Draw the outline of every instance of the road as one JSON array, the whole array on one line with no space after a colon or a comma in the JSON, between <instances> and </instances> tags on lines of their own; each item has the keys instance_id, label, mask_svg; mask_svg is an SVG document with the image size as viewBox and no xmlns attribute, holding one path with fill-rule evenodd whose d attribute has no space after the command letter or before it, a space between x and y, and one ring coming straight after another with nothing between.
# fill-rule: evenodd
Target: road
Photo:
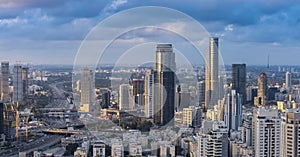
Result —
<instances>
[{"instance_id":1,"label":"road","mask_svg":"<svg viewBox=\"0 0 300 157\"><path fill-rule=\"evenodd\" d=\"M31 143L21 142L17 142L13 145L16 147L5 150L1 150L0 152L0 156L18 156L19 151L20 152L31 152L37 150L41 150L51 146L60 142L60 139L64 136L60 135L46 135L29 142ZM52 108L58 108L67 107L68 103L64 95L65 91L61 88L60 88L64 82L59 82L48 85L52 88L53 94L55 99L53 103L48 104L47 107ZM54 122L53 125L48 126L48 128L55 128L61 126L61 124L56 125ZM56 123L58 123L57 121L56 119Z\"/></svg>"},{"instance_id":2,"label":"road","mask_svg":"<svg viewBox=\"0 0 300 157\"><path fill-rule=\"evenodd\" d=\"M25 152L23 151L30 152L37 150L44 149L51 146L56 144L60 142L60 139L64 136L58 135L46 135L33 141L29 143L21 142L18 144L15 145L17 146L8 150L6 150L0 151L0 156L13 156L18 155L19 152Z\"/></svg>"}]
</instances>

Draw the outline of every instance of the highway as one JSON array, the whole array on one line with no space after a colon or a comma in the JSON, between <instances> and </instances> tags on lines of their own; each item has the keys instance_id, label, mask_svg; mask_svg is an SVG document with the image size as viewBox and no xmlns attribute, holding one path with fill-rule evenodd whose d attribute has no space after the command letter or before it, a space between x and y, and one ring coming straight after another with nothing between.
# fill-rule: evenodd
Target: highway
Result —
<instances>
[{"instance_id":1,"label":"highway","mask_svg":"<svg viewBox=\"0 0 300 157\"><path fill-rule=\"evenodd\" d=\"M64 136L58 135L46 135L42 137L30 142L30 143L23 142L17 143L15 147L8 150L6 150L0 151L0 156L14 156L18 155L19 152L24 152L22 151L31 152L37 150L39 150L47 148L60 142L60 139Z\"/></svg>"},{"instance_id":2,"label":"highway","mask_svg":"<svg viewBox=\"0 0 300 157\"><path fill-rule=\"evenodd\" d=\"M19 151L20 152L27 152L27 153L38 150L44 150L51 146L52 146L60 142L61 138L65 136L61 135L46 135L45 133L45 135L30 142L29 143L25 142L14 142L14 147L6 150L1 150L0 152L0 156L18 156ZM60 88L64 82L59 82L48 85L52 88L54 98L55 98L53 103L48 104L46 107L51 108L64 108L68 107L68 102L65 97L64 94L64 90ZM64 122L63 122L59 119L49 119L50 125L47 127L39 128L43 130L47 128L50 129L57 128L61 127Z\"/></svg>"}]
</instances>

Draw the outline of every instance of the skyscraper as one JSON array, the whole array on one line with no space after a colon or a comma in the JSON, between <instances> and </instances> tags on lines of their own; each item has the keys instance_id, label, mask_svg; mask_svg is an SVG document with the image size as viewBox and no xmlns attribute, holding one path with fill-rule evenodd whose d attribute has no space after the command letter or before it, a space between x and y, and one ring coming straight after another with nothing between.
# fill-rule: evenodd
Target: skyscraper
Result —
<instances>
[{"instance_id":1,"label":"skyscraper","mask_svg":"<svg viewBox=\"0 0 300 157\"><path fill-rule=\"evenodd\" d=\"M92 108L93 98L94 93L93 92L93 72L87 68L84 68L82 71L80 81L80 88L81 92L80 103L80 107L79 111L82 112L90 112Z\"/></svg>"},{"instance_id":2,"label":"skyscraper","mask_svg":"<svg viewBox=\"0 0 300 157\"><path fill-rule=\"evenodd\" d=\"M158 44L157 46L156 53L156 57L154 75L154 81L155 85L154 90L154 123L157 125L164 125L168 123L174 118L175 100L175 54L173 51L172 44Z\"/></svg>"},{"instance_id":3,"label":"skyscraper","mask_svg":"<svg viewBox=\"0 0 300 157\"><path fill-rule=\"evenodd\" d=\"M203 80L199 82L198 83L198 90L199 100L199 104L201 104L201 105L205 103L205 81Z\"/></svg>"},{"instance_id":4,"label":"skyscraper","mask_svg":"<svg viewBox=\"0 0 300 157\"><path fill-rule=\"evenodd\" d=\"M153 97L154 85L154 81L153 72L152 70L148 70L145 75L145 79L144 83L145 83L144 87L145 93L144 91L145 103L145 116L148 118L152 118L153 114Z\"/></svg>"},{"instance_id":5,"label":"skyscraper","mask_svg":"<svg viewBox=\"0 0 300 157\"><path fill-rule=\"evenodd\" d=\"M133 109L133 104L134 104L132 99L133 97L131 93L132 89L132 88L133 87L128 84L121 84L119 88L119 110L129 110Z\"/></svg>"},{"instance_id":6,"label":"skyscraper","mask_svg":"<svg viewBox=\"0 0 300 157\"><path fill-rule=\"evenodd\" d=\"M23 93L23 89L22 72L22 66L18 64L16 64L15 66L14 64L13 75L13 102L17 102L22 101L24 96Z\"/></svg>"},{"instance_id":7,"label":"skyscraper","mask_svg":"<svg viewBox=\"0 0 300 157\"><path fill-rule=\"evenodd\" d=\"M300 112L299 108L297 109L288 109L287 108L286 113L283 114L281 118L281 130L280 149L280 156L283 157L289 156L290 157L296 157L300 156L300 123L299 125L300 117Z\"/></svg>"},{"instance_id":8,"label":"skyscraper","mask_svg":"<svg viewBox=\"0 0 300 157\"><path fill-rule=\"evenodd\" d=\"M228 94L227 99L224 116L225 123L229 131L232 130L238 131L238 127L242 126L242 106L241 99L242 99L240 95L235 91L237 90L230 90L232 91Z\"/></svg>"},{"instance_id":9,"label":"skyscraper","mask_svg":"<svg viewBox=\"0 0 300 157\"><path fill-rule=\"evenodd\" d=\"M290 72L286 72L286 76L285 85L286 89L290 89L291 87L291 83L292 85L291 80L291 73Z\"/></svg>"},{"instance_id":10,"label":"skyscraper","mask_svg":"<svg viewBox=\"0 0 300 157\"><path fill-rule=\"evenodd\" d=\"M252 134L253 146L255 154L255 157L259 157L263 156L270 157L279 157L280 153L280 118L277 110L269 109L263 108L265 107L261 107L254 111L252 122L253 124L252 130Z\"/></svg>"},{"instance_id":11,"label":"skyscraper","mask_svg":"<svg viewBox=\"0 0 300 157\"><path fill-rule=\"evenodd\" d=\"M267 94L268 87L267 84L267 75L263 72L259 74L258 79L258 93L254 103L257 106L264 106L266 104Z\"/></svg>"},{"instance_id":12,"label":"skyscraper","mask_svg":"<svg viewBox=\"0 0 300 157\"><path fill-rule=\"evenodd\" d=\"M101 103L101 107L102 109L106 109L109 108L110 104L110 100L111 92L109 91L105 91L107 92L103 92L101 97L102 99Z\"/></svg>"},{"instance_id":13,"label":"skyscraper","mask_svg":"<svg viewBox=\"0 0 300 157\"><path fill-rule=\"evenodd\" d=\"M1 62L1 74L0 85L1 83L0 89L0 93L1 93L0 97L2 101L8 101L10 100L9 91L9 62Z\"/></svg>"},{"instance_id":14,"label":"skyscraper","mask_svg":"<svg viewBox=\"0 0 300 157\"><path fill-rule=\"evenodd\" d=\"M218 101L219 97L219 66L218 47L218 38L212 37L209 40L209 47L208 51L206 55L206 75L205 86L206 84L205 93L205 99L204 112L206 112L208 108L209 109L213 109L214 105L216 105Z\"/></svg>"},{"instance_id":15,"label":"skyscraper","mask_svg":"<svg viewBox=\"0 0 300 157\"><path fill-rule=\"evenodd\" d=\"M245 103L247 99L246 90L246 64L232 64L232 89L237 90L235 91L241 95L243 99L242 98L242 103Z\"/></svg>"},{"instance_id":16,"label":"skyscraper","mask_svg":"<svg viewBox=\"0 0 300 157\"><path fill-rule=\"evenodd\" d=\"M22 67L22 75L23 89L23 96L27 96L28 94L28 72L29 68L28 67L24 67L23 69Z\"/></svg>"}]
</instances>

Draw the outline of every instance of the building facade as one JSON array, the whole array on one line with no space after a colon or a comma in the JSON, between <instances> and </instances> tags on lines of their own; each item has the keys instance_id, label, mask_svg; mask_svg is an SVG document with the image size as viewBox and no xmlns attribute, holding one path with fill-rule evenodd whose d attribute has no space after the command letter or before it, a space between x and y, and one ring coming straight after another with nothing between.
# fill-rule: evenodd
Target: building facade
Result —
<instances>
[{"instance_id":1,"label":"building facade","mask_svg":"<svg viewBox=\"0 0 300 157\"><path fill-rule=\"evenodd\" d=\"M13 102L15 102L15 103L23 100L24 97L23 92L23 88L22 71L22 66L18 64L16 64L15 66L14 64L13 75Z\"/></svg>"},{"instance_id":2,"label":"building facade","mask_svg":"<svg viewBox=\"0 0 300 157\"><path fill-rule=\"evenodd\" d=\"M9 91L9 62L1 62L1 72L0 79L1 77L0 82L0 99L3 101L8 101L10 100Z\"/></svg>"},{"instance_id":3,"label":"building facade","mask_svg":"<svg viewBox=\"0 0 300 157\"><path fill-rule=\"evenodd\" d=\"M93 100L94 100L93 97L95 95L93 85L94 82L93 77L93 72L87 68L84 68L82 71L80 81L80 89L81 93L80 100L80 112L89 112L92 110Z\"/></svg>"},{"instance_id":4,"label":"building facade","mask_svg":"<svg viewBox=\"0 0 300 157\"><path fill-rule=\"evenodd\" d=\"M225 123L229 131L232 130L238 131L238 127L242 126L242 102L241 104L242 98L236 90L231 90L231 91L228 95L226 100L227 100L225 104L225 108L224 117Z\"/></svg>"},{"instance_id":5,"label":"building facade","mask_svg":"<svg viewBox=\"0 0 300 157\"><path fill-rule=\"evenodd\" d=\"M252 135L252 141L255 154L255 157L259 157L263 156L268 157L279 157L280 155L280 118L277 110L271 109L267 109L263 107L261 107L254 111L252 122Z\"/></svg>"},{"instance_id":6,"label":"building facade","mask_svg":"<svg viewBox=\"0 0 300 157\"><path fill-rule=\"evenodd\" d=\"M154 116L153 120L156 125L165 125L172 121L173 121L175 109L175 58L175 54L173 51L172 44L158 44L156 50L156 57L154 73L154 111Z\"/></svg>"},{"instance_id":7,"label":"building facade","mask_svg":"<svg viewBox=\"0 0 300 157\"><path fill-rule=\"evenodd\" d=\"M154 81L153 70L148 70L145 75L145 79L144 83L145 83L144 87L145 93L144 91L145 109L145 117L148 118L152 118L153 116L153 105L154 107L153 100L154 83Z\"/></svg>"},{"instance_id":8,"label":"building facade","mask_svg":"<svg viewBox=\"0 0 300 157\"><path fill-rule=\"evenodd\" d=\"M209 109L213 109L214 107L218 102L220 94L219 83L219 60L218 47L219 45L218 38L213 37L209 39L209 47L208 51L206 55L206 64L205 83L205 99L204 112L205 112Z\"/></svg>"},{"instance_id":9,"label":"building facade","mask_svg":"<svg viewBox=\"0 0 300 157\"><path fill-rule=\"evenodd\" d=\"M246 91L246 64L232 64L232 89L236 90L242 97L242 103L246 102L247 98Z\"/></svg>"},{"instance_id":10,"label":"building facade","mask_svg":"<svg viewBox=\"0 0 300 157\"><path fill-rule=\"evenodd\" d=\"M299 157L300 155L300 123L299 125L300 119L300 112L299 108L297 109L288 109L287 108L286 113L283 114L281 118L281 130L280 149L280 157Z\"/></svg>"},{"instance_id":11,"label":"building facade","mask_svg":"<svg viewBox=\"0 0 300 157\"><path fill-rule=\"evenodd\" d=\"M258 92L257 97L255 97L254 105L255 104L257 106L263 106L266 104L268 89L267 81L268 83L267 76L266 74L262 72L262 73L259 74L258 79Z\"/></svg>"}]
</instances>

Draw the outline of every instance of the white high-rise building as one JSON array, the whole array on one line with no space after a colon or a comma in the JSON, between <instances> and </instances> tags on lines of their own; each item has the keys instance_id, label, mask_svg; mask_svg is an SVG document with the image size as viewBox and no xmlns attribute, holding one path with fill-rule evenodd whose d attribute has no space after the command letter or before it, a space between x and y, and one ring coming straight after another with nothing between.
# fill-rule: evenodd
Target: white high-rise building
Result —
<instances>
[{"instance_id":1,"label":"white high-rise building","mask_svg":"<svg viewBox=\"0 0 300 157\"><path fill-rule=\"evenodd\" d=\"M280 150L280 157L299 157L300 155L300 123L299 125L300 119L300 109L298 108L296 109L287 109L285 114L282 115L281 120L281 131Z\"/></svg>"},{"instance_id":2,"label":"white high-rise building","mask_svg":"<svg viewBox=\"0 0 300 157\"><path fill-rule=\"evenodd\" d=\"M232 130L238 131L238 127L242 126L242 98L239 93L236 92L236 90L230 90L232 91L228 94L226 104L225 104L224 119L226 125L229 131Z\"/></svg>"},{"instance_id":3,"label":"white high-rise building","mask_svg":"<svg viewBox=\"0 0 300 157\"><path fill-rule=\"evenodd\" d=\"M23 89L22 72L22 66L18 64L16 64L15 66L14 64L13 75L13 102L18 102L23 100Z\"/></svg>"},{"instance_id":4,"label":"white high-rise building","mask_svg":"<svg viewBox=\"0 0 300 157\"><path fill-rule=\"evenodd\" d=\"M202 129L200 133L198 135L198 153L199 157L208 157L206 156L213 157L228 157L228 131L224 122L212 121L206 121L206 119L203 123Z\"/></svg>"},{"instance_id":5,"label":"white high-rise building","mask_svg":"<svg viewBox=\"0 0 300 157\"><path fill-rule=\"evenodd\" d=\"M254 111L252 122L253 124L252 136L254 152L255 152L255 157L262 157L260 156L269 157L279 157L280 155L280 118L278 112L278 110L271 109L267 109L263 107L261 107Z\"/></svg>"},{"instance_id":6,"label":"white high-rise building","mask_svg":"<svg viewBox=\"0 0 300 157\"><path fill-rule=\"evenodd\" d=\"M144 87L145 93L144 91L145 100L144 98L145 102L145 114L146 118L152 118L153 116L153 99L154 83L154 77L153 72L152 70L148 70L146 73L145 78L144 84L145 83Z\"/></svg>"}]
</instances>

